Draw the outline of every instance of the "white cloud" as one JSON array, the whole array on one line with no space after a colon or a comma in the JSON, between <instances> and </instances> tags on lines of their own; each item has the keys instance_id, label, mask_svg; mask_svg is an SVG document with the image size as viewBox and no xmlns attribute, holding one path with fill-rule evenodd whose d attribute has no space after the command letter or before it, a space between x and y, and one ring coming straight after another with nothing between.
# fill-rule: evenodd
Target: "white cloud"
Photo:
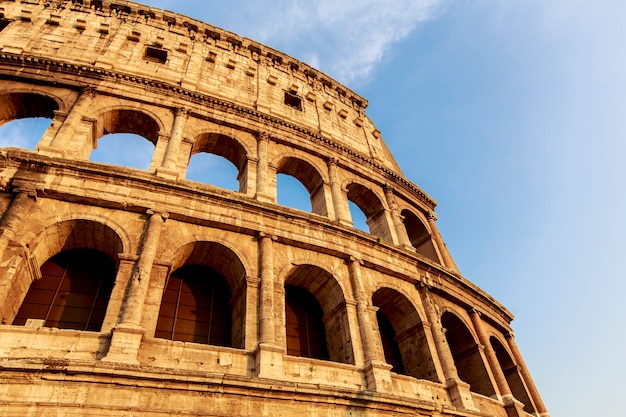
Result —
<instances>
[{"instance_id":1,"label":"white cloud","mask_svg":"<svg viewBox=\"0 0 626 417\"><path fill-rule=\"evenodd\" d=\"M270 17L257 19L256 39L264 43L291 54L322 70L341 82L348 83L365 80L394 43L405 38L422 23L437 16L443 4L443 0L373 0L351 1L321 0L313 2L297 0L298 1L282 1L272 7Z\"/></svg>"}]
</instances>

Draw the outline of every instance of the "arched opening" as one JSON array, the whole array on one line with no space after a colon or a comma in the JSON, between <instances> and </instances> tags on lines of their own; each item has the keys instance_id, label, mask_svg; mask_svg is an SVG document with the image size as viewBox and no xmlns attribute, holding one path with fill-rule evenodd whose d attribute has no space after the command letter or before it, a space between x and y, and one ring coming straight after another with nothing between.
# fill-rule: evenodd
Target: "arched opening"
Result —
<instances>
[{"instance_id":1,"label":"arched opening","mask_svg":"<svg viewBox=\"0 0 626 417\"><path fill-rule=\"evenodd\" d=\"M495 353L500 366L503 372L512 394L517 400L524 404L524 411L531 414L535 414L535 410L529 396L525 385L518 370L518 366L513 361L505 347L501 344L499 340L492 336L490 340L491 345Z\"/></svg>"},{"instance_id":2,"label":"arched opening","mask_svg":"<svg viewBox=\"0 0 626 417\"><path fill-rule=\"evenodd\" d=\"M495 395L495 391L481 356L478 345L469 330L459 318L450 312L445 312L441 318L441 324L446 330L446 338L450 348L458 374L459 378L469 384L471 391L490 397Z\"/></svg>"},{"instance_id":3,"label":"arched opening","mask_svg":"<svg viewBox=\"0 0 626 417\"><path fill-rule=\"evenodd\" d=\"M284 174L277 174L277 202L282 205L308 212L312 211L311 210L310 196L303 184L294 177Z\"/></svg>"},{"instance_id":4,"label":"arched opening","mask_svg":"<svg viewBox=\"0 0 626 417\"><path fill-rule=\"evenodd\" d=\"M405 209L401 213L408 236L412 246L416 249L417 253L435 261L439 262L439 261L430 233L418 217L409 210Z\"/></svg>"},{"instance_id":5,"label":"arched opening","mask_svg":"<svg viewBox=\"0 0 626 417\"><path fill-rule=\"evenodd\" d=\"M51 327L100 332L116 274L116 264L108 255L96 250L83 248L64 251L54 256L41 266L41 278L33 282L13 322L14 325L24 325L28 319L44 320L44 327Z\"/></svg>"},{"instance_id":6,"label":"arched opening","mask_svg":"<svg viewBox=\"0 0 626 417\"><path fill-rule=\"evenodd\" d=\"M239 191L238 172L236 167L228 160L218 155L202 152L191 156L187 169L185 178L190 180L207 184L211 184L222 188L234 191Z\"/></svg>"},{"instance_id":7,"label":"arched opening","mask_svg":"<svg viewBox=\"0 0 626 417\"><path fill-rule=\"evenodd\" d=\"M59 104L53 99L44 95L35 93L9 93L0 95L0 125L12 120L28 118L40 118L53 119L55 115L55 111L59 110Z\"/></svg>"},{"instance_id":8,"label":"arched opening","mask_svg":"<svg viewBox=\"0 0 626 417\"><path fill-rule=\"evenodd\" d=\"M155 337L173 340L239 348L244 348L246 301L246 274L244 266L233 251L219 243L202 241L186 244L178 250L173 260L174 270L167 279L164 290L156 326Z\"/></svg>"},{"instance_id":9,"label":"arched opening","mask_svg":"<svg viewBox=\"0 0 626 417\"><path fill-rule=\"evenodd\" d=\"M302 344L315 342L320 345L325 338L327 354L320 346L310 351L317 353L319 359L328 359L332 361L346 363L354 363L354 359L348 322L345 299L341 288L332 275L320 267L305 264L296 267L290 271L285 280L285 286L286 298L285 302L286 316L291 316L286 323L286 333L298 339L288 340L288 351L298 352L303 356L309 350L301 348ZM317 332L315 337L301 339L303 329ZM303 320L313 320L310 326L302 327ZM300 309L305 309L304 314Z\"/></svg>"},{"instance_id":10,"label":"arched opening","mask_svg":"<svg viewBox=\"0 0 626 417\"><path fill-rule=\"evenodd\" d=\"M353 223L353 227L364 232L369 233L371 232L367 223L367 217L359 207L354 203L352 201L348 201L348 203L351 219Z\"/></svg>"},{"instance_id":11,"label":"arched opening","mask_svg":"<svg viewBox=\"0 0 626 417\"><path fill-rule=\"evenodd\" d=\"M387 316L380 311L377 311L377 320L385 359L388 364L392 366L391 371L400 374L406 375L406 373L402 359L400 348L396 339L396 334Z\"/></svg>"},{"instance_id":12,"label":"arched opening","mask_svg":"<svg viewBox=\"0 0 626 417\"><path fill-rule=\"evenodd\" d=\"M404 295L395 290L387 288L381 288L375 292L372 298L372 304L378 308L377 316L381 340L386 361L393 366L392 372L408 375L416 378L439 382L438 378L422 322L414 306Z\"/></svg>"},{"instance_id":13,"label":"arched opening","mask_svg":"<svg viewBox=\"0 0 626 417\"><path fill-rule=\"evenodd\" d=\"M324 216L328 215L324 191L323 180L320 174L313 165L303 160L292 157L285 157L278 162L277 175L289 176L294 179L306 189L308 200L310 200L310 209L305 204L297 198L300 194L295 193L291 195L293 190L297 190L298 186L295 181L291 181L290 186L283 188L279 182L277 185L277 200L280 202L287 202L290 207L299 208L307 207L307 211Z\"/></svg>"},{"instance_id":14,"label":"arched opening","mask_svg":"<svg viewBox=\"0 0 626 417\"><path fill-rule=\"evenodd\" d=\"M211 268L203 265L192 265L183 266L170 274L166 283L158 319L155 337L173 340L224 346L231 346L231 336L232 316L231 309L228 303L231 298L231 292L224 278Z\"/></svg>"},{"instance_id":15,"label":"arched opening","mask_svg":"<svg viewBox=\"0 0 626 417\"><path fill-rule=\"evenodd\" d=\"M190 174L195 178L203 180L199 182L207 183L219 186L227 182L232 185L232 182L237 181L238 187L229 186L225 188L238 190L240 192L245 192L247 188L247 153L244 147L236 140L232 138L221 134L211 133L206 133L197 137L191 151L189 165L191 165L191 159L194 158L194 165L191 172L187 171L186 178L191 179ZM222 158L231 163L236 168L236 175L233 177L225 178L222 161L215 164L216 158L208 159L212 163L206 164L201 163L197 165L194 156L202 153L211 154ZM225 172L233 173L232 169ZM201 156L200 159L206 163L207 159L202 160Z\"/></svg>"},{"instance_id":16,"label":"arched opening","mask_svg":"<svg viewBox=\"0 0 626 417\"><path fill-rule=\"evenodd\" d=\"M5 259L12 256L21 261L13 268L4 270L5 274L3 278L10 285L11 291L4 304L0 308L4 322L9 323L13 322L30 287L38 281L41 265L36 260L49 260L59 253L74 253L73 250L83 250L90 249L104 254L115 263L115 270L119 264L118 254L124 253L125 246L119 234L109 226L96 221L80 219L55 222L47 227L30 241L31 254L27 259L23 255L23 251L18 247L9 246L5 251ZM76 256L69 259L80 258L80 256Z\"/></svg>"},{"instance_id":17,"label":"arched opening","mask_svg":"<svg viewBox=\"0 0 626 417\"><path fill-rule=\"evenodd\" d=\"M103 114L97 124L96 147L91 153L89 160L134 168L148 169L158 139L159 127L156 121L145 113L135 110L112 110Z\"/></svg>"},{"instance_id":18,"label":"arched opening","mask_svg":"<svg viewBox=\"0 0 626 417\"><path fill-rule=\"evenodd\" d=\"M120 133L105 135L98 140L98 147L92 151L89 157L90 161L110 164L145 170L149 168L155 147L152 143L147 141L142 137L136 134Z\"/></svg>"},{"instance_id":19,"label":"arched opening","mask_svg":"<svg viewBox=\"0 0 626 417\"><path fill-rule=\"evenodd\" d=\"M369 232L373 235L388 241L392 239L385 213L385 209L381 201L375 193L361 184L353 183L347 186L347 199L353 203L362 211L366 218L366 222L369 228Z\"/></svg>"},{"instance_id":20,"label":"arched opening","mask_svg":"<svg viewBox=\"0 0 626 417\"><path fill-rule=\"evenodd\" d=\"M33 150L45 132L50 126L55 115L55 111L59 110L59 105L54 99L40 94L32 93L8 93L0 96L0 146L5 147L15 147Z\"/></svg>"},{"instance_id":21,"label":"arched opening","mask_svg":"<svg viewBox=\"0 0 626 417\"><path fill-rule=\"evenodd\" d=\"M329 359L326 342L325 329L323 322L323 312L314 296L307 291L296 286L285 286L285 298L286 342L288 355L313 358L318 359Z\"/></svg>"}]
</instances>

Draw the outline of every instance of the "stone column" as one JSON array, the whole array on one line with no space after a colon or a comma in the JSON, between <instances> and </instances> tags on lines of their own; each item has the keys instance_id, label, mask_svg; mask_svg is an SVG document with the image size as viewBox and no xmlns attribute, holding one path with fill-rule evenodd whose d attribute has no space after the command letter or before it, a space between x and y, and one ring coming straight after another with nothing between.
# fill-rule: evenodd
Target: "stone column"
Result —
<instances>
[{"instance_id":1,"label":"stone column","mask_svg":"<svg viewBox=\"0 0 626 417\"><path fill-rule=\"evenodd\" d=\"M444 266L453 270L457 273L459 273L458 268L455 263L447 249L447 248L435 224L437 217L435 213L431 211L428 216L429 225L431 230L432 236L435 242L437 248L442 258Z\"/></svg>"},{"instance_id":2,"label":"stone column","mask_svg":"<svg viewBox=\"0 0 626 417\"><path fill-rule=\"evenodd\" d=\"M445 336L445 330L441 325L440 317L436 310L428 288L424 283L419 283L417 287L429 322L437 353L444 374L446 387L453 405L471 410L477 410L473 403L469 385L461 380L458 375L454 360Z\"/></svg>"},{"instance_id":3,"label":"stone column","mask_svg":"<svg viewBox=\"0 0 626 417\"><path fill-rule=\"evenodd\" d=\"M259 252L259 268L260 282L259 301L258 305L259 311L259 343L255 353L256 375L260 377L277 378L282 376L282 360L285 349L276 345L276 337L275 330L276 316L274 298L274 287L275 289L273 258L273 242L276 238L261 232L258 234Z\"/></svg>"},{"instance_id":4,"label":"stone column","mask_svg":"<svg viewBox=\"0 0 626 417\"><path fill-rule=\"evenodd\" d=\"M157 170L159 173L164 171L177 177L178 173L177 161L181 142L182 142L185 123L189 114L189 109L177 108L174 112L175 116L170 136L166 148L166 152L161 165L162 170Z\"/></svg>"},{"instance_id":5,"label":"stone column","mask_svg":"<svg viewBox=\"0 0 626 417\"><path fill-rule=\"evenodd\" d=\"M507 343L515 361L520 370L520 374L527 387L528 393L534 403L535 409L539 416L544 417L549 417L549 413L548 413L540 395L528 370L514 339L513 333L509 331L505 336Z\"/></svg>"},{"instance_id":6,"label":"stone column","mask_svg":"<svg viewBox=\"0 0 626 417\"><path fill-rule=\"evenodd\" d=\"M15 189L16 194L10 204L4 215L0 221L0 256L2 277L0 280L0 308L1 324L9 324L8 321L11 320L19 308L20 299L11 293L16 277L16 272L19 271L20 265L24 265L23 267L28 268L29 259L25 247L9 245L14 239L16 234L24 224L24 220L35 203L37 195L35 190ZM37 274L38 270L33 272Z\"/></svg>"},{"instance_id":7,"label":"stone column","mask_svg":"<svg viewBox=\"0 0 626 417\"><path fill-rule=\"evenodd\" d=\"M270 194L269 190L268 157L268 146L270 138L266 132L259 132L257 140L257 155L258 159L257 170L257 174L256 199L260 201L272 202L274 199Z\"/></svg>"},{"instance_id":8,"label":"stone column","mask_svg":"<svg viewBox=\"0 0 626 417\"><path fill-rule=\"evenodd\" d=\"M402 220L402 217L398 210L397 204L395 200L394 191L393 187L386 185L384 188L385 197L390 210L390 213L398 241L397 243L402 246L410 248L412 247L410 242L406 228Z\"/></svg>"},{"instance_id":9,"label":"stone column","mask_svg":"<svg viewBox=\"0 0 626 417\"><path fill-rule=\"evenodd\" d=\"M138 363L137 356L141 341L145 332L141 325L142 313L161 232L163 224L168 217L168 213L147 210L148 218L141 250L130 279L128 292L119 324L113 329L109 351L103 361L114 362Z\"/></svg>"},{"instance_id":10,"label":"stone column","mask_svg":"<svg viewBox=\"0 0 626 417\"><path fill-rule=\"evenodd\" d=\"M273 259L273 245L272 236L266 234L261 232L258 236L259 248L260 281L259 308L259 313L260 331L259 342L274 344L275 340L274 300L274 282Z\"/></svg>"},{"instance_id":11,"label":"stone column","mask_svg":"<svg viewBox=\"0 0 626 417\"><path fill-rule=\"evenodd\" d=\"M368 390L382 392L389 391L392 386L390 371L391 366L387 364L383 358L379 358L377 354L377 343L373 325L371 319L375 313L376 308L370 308L367 300L366 293L361 270L361 260L352 256L347 260L352 289L356 303L356 311L363 353L365 378Z\"/></svg>"},{"instance_id":12,"label":"stone column","mask_svg":"<svg viewBox=\"0 0 626 417\"><path fill-rule=\"evenodd\" d=\"M368 305L361 270L361 260L351 256L348 261L349 274L354 296L357 303L356 308L363 350L363 357L366 362L379 359L376 354L376 341L372 324L370 320L370 313L368 309Z\"/></svg>"},{"instance_id":13,"label":"stone column","mask_svg":"<svg viewBox=\"0 0 626 417\"><path fill-rule=\"evenodd\" d=\"M26 216L36 201L37 195L36 190L15 189L16 194L10 204L5 214L0 221L0 261L8 244L12 240L13 240L17 231L21 226Z\"/></svg>"},{"instance_id":14,"label":"stone column","mask_svg":"<svg viewBox=\"0 0 626 417\"><path fill-rule=\"evenodd\" d=\"M341 188L341 185L338 178L337 168L338 158L329 158L327 162L333 205L335 216L335 220L341 224L348 226L352 226L353 224L349 215L347 209Z\"/></svg>"},{"instance_id":15,"label":"stone column","mask_svg":"<svg viewBox=\"0 0 626 417\"><path fill-rule=\"evenodd\" d=\"M496 354L484 330L480 313L474 308L470 308L468 312L480 343L483 345L486 358L497 386L499 393L504 399L509 399L513 397L509 386L496 355Z\"/></svg>"},{"instance_id":16,"label":"stone column","mask_svg":"<svg viewBox=\"0 0 626 417\"><path fill-rule=\"evenodd\" d=\"M82 122L83 116L89 113L88 111L91 106L96 95L96 89L92 87L86 87L81 92L68 114L63 123L58 130L50 145L52 152L59 153L66 157L66 149L69 145L69 141L75 136L79 127ZM71 153L77 153L74 149ZM44 151L51 149L47 148ZM95 138L89 138L92 140ZM89 145L92 146L91 142Z\"/></svg>"}]
</instances>

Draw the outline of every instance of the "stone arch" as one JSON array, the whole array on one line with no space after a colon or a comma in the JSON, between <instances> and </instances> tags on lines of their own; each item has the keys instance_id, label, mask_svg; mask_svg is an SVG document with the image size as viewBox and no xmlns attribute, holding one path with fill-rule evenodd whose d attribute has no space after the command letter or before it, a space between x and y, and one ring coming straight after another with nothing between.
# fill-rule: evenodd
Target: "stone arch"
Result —
<instances>
[{"instance_id":1,"label":"stone arch","mask_svg":"<svg viewBox=\"0 0 626 417\"><path fill-rule=\"evenodd\" d=\"M286 156L280 159L276 164L276 174L283 174L291 176L298 180L305 188L309 194L311 205L311 211L316 214L323 216L328 216L328 208L326 204L326 199L324 187L324 180L322 175L316 166L312 163L300 157Z\"/></svg>"},{"instance_id":2,"label":"stone arch","mask_svg":"<svg viewBox=\"0 0 626 417\"><path fill-rule=\"evenodd\" d=\"M459 378L470 385L470 390L477 393L490 397L496 394L488 372L486 368L481 354L479 345L476 341L474 336L462 319L458 316L450 311L445 311L441 317L441 324L446 330L446 338L452 354Z\"/></svg>"},{"instance_id":3,"label":"stone arch","mask_svg":"<svg viewBox=\"0 0 626 417\"><path fill-rule=\"evenodd\" d=\"M375 291L372 297L372 304L378 308L377 316L383 349L386 361L393 366L392 371L412 376L419 379L425 379L440 383L430 350L429 344L419 312L408 298L397 290L386 287L382 287Z\"/></svg>"},{"instance_id":4,"label":"stone arch","mask_svg":"<svg viewBox=\"0 0 626 417\"><path fill-rule=\"evenodd\" d=\"M403 209L400 214L403 218L403 222L411 245L415 248L416 252L428 258L437 262L440 262L438 255L433 242L431 233L421 219L409 209Z\"/></svg>"},{"instance_id":5,"label":"stone arch","mask_svg":"<svg viewBox=\"0 0 626 417\"><path fill-rule=\"evenodd\" d=\"M519 401L524 404L524 411L531 414L535 413L534 407L529 395L525 384L519 372L519 367L514 361L502 342L492 335L489 340L492 347L496 355L499 364L505 377L506 381L513 396Z\"/></svg>"},{"instance_id":6,"label":"stone arch","mask_svg":"<svg viewBox=\"0 0 626 417\"><path fill-rule=\"evenodd\" d=\"M8 312L8 316L13 317L17 312L34 281L42 278L42 270L46 262L53 260L57 255L74 251L87 249L98 252L112 260L114 272L119 268L119 254L124 252L125 247L121 235L107 224L95 220L78 218L54 222L48 225L26 245L31 248L30 256L22 262L12 278L12 293L7 298L7 305L3 306ZM76 261L75 257L70 263Z\"/></svg>"},{"instance_id":7,"label":"stone arch","mask_svg":"<svg viewBox=\"0 0 626 417\"><path fill-rule=\"evenodd\" d=\"M321 310L321 321L324 327L325 335L325 340L327 347L328 359L332 361L353 364L354 359L344 293L339 283L331 273L321 267L310 264L301 264L293 267L286 275L284 282L287 296L289 287L297 287L311 295L318 304ZM285 302L287 310L290 302Z\"/></svg>"},{"instance_id":8,"label":"stone arch","mask_svg":"<svg viewBox=\"0 0 626 417\"><path fill-rule=\"evenodd\" d=\"M139 135L152 143L156 146L160 132L164 131L163 124L158 116L146 109L130 105L110 107L101 110L97 118L94 143L105 135L115 133L129 133Z\"/></svg>"},{"instance_id":9,"label":"stone arch","mask_svg":"<svg viewBox=\"0 0 626 417\"><path fill-rule=\"evenodd\" d=\"M391 232L386 214L386 208L381 197L371 189L364 185L357 182L350 182L346 187L348 200L356 204L366 217L366 221L369 227L371 234L388 241L392 240Z\"/></svg>"},{"instance_id":10,"label":"stone arch","mask_svg":"<svg viewBox=\"0 0 626 417\"><path fill-rule=\"evenodd\" d=\"M47 92L40 92L36 90L24 91L15 90L7 92L0 93L0 126L10 121L18 119L39 117L53 119L56 111L60 110L63 104L61 100L51 95Z\"/></svg>"},{"instance_id":11,"label":"stone arch","mask_svg":"<svg viewBox=\"0 0 626 417\"><path fill-rule=\"evenodd\" d=\"M189 156L203 152L219 156L227 160L234 165L238 172L237 177L239 184L239 192L245 192L247 187L248 165L248 159L249 151L238 139L224 134L212 132L199 134L195 139Z\"/></svg>"},{"instance_id":12,"label":"stone arch","mask_svg":"<svg viewBox=\"0 0 626 417\"><path fill-rule=\"evenodd\" d=\"M155 337L242 348L244 347L246 306L246 269L239 257L232 249L220 243L209 241L196 241L181 245L173 254L171 272L166 280L157 323ZM193 326L192 330L185 330L183 326ZM176 327L179 322L181 326L180 332ZM206 337L206 341L201 341L202 337ZM215 339L211 340L213 334Z\"/></svg>"}]
</instances>

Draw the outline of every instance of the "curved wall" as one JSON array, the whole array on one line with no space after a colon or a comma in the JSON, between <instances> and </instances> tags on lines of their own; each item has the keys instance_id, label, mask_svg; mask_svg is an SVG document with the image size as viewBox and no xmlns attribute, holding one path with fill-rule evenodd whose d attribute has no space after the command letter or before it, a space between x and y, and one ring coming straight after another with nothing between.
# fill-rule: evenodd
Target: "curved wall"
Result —
<instances>
[{"instance_id":1,"label":"curved wall","mask_svg":"<svg viewBox=\"0 0 626 417\"><path fill-rule=\"evenodd\" d=\"M51 124L32 151L13 148L0 149L1 222L0 247L0 363L2 374L0 409L20 415L39 415L53 411L58 415L242 415L310 413L324 415L548 415L516 348L510 326L512 315L495 300L460 275L435 226L434 201L418 187L405 179L372 122L364 115L367 101L322 73L271 48L186 17L125 1L0 1L0 113L3 122L30 117L50 117ZM148 170L90 162L90 154L111 133L134 133L155 145ZM223 157L237 168L239 189L232 191L184 179L191 156L203 152ZM80 249L101 253L116 264L109 302L102 308L98 287L80 284L94 281L81 265ZM276 204L278 173L297 178L311 196L311 213ZM365 213L370 234L353 228L348 202L356 204ZM91 322L103 308L99 331L84 331L77 323Z\"/></svg>"}]
</instances>

